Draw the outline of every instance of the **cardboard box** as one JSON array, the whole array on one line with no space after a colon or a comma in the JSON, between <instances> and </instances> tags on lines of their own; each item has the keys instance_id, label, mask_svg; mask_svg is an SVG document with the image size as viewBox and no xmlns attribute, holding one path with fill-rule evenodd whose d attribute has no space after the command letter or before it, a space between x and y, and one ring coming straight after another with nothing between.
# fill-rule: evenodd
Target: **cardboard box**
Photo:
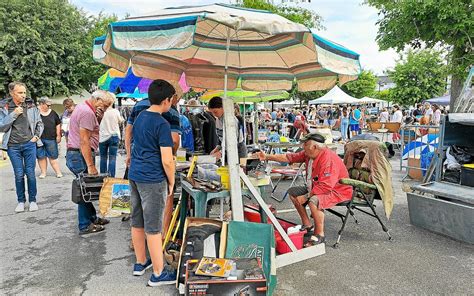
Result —
<instances>
[{"instance_id":1,"label":"cardboard box","mask_svg":"<svg viewBox=\"0 0 474 296\"><path fill-rule=\"evenodd\" d=\"M266 278L258 279L231 279L211 277L197 276L194 274L194 270L199 261L200 260L188 260L186 266L185 295L193 296L212 295L226 296L243 295L266 295ZM247 264L250 262L255 262L261 270L261 265L257 258L243 258L241 259L235 259L238 269L240 264ZM264 276L263 269L260 274Z\"/></svg>"}]
</instances>

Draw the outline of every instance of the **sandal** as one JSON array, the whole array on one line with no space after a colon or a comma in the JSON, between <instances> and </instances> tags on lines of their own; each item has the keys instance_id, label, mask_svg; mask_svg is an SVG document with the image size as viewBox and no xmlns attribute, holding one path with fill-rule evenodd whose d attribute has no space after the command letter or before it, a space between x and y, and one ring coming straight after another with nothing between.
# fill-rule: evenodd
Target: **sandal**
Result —
<instances>
[{"instance_id":1,"label":"sandal","mask_svg":"<svg viewBox=\"0 0 474 296\"><path fill-rule=\"evenodd\" d=\"M80 231L79 234L82 235L96 233L105 230L105 227L101 225L96 225L92 223L85 229Z\"/></svg>"},{"instance_id":2,"label":"sandal","mask_svg":"<svg viewBox=\"0 0 474 296\"><path fill-rule=\"evenodd\" d=\"M308 241L304 244L304 247L309 247L317 245L325 242L325 236L316 235L312 235Z\"/></svg>"},{"instance_id":3,"label":"sandal","mask_svg":"<svg viewBox=\"0 0 474 296\"><path fill-rule=\"evenodd\" d=\"M313 225L309 225L305 226L307 225L302 225L300 229L300 231L305 231L305 229L308 233L313 230L314 226Z\"/></svg>"},{"instance_id":4,"label":"sandal","mask_svg":"<svg viewBox=\"0 0 474 296\"><path fill-rule=\"evenodd\" d=\"M100 225L102 226L107 224L111 222L108 219L100 218L101 217L97 218L94 222L95 225Z\"/></svg>"}]
</instances>

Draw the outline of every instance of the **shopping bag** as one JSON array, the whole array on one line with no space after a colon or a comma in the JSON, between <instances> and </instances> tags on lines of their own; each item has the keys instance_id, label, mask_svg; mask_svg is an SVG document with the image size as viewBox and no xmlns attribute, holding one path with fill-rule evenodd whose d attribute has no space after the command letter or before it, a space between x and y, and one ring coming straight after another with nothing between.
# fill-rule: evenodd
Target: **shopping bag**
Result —
<instances>
[{"instance_id":1,"label":"shopping bag","mask_svg":"<svg viewBox=\"0 0 474 296\"><path fill-rule=\"evenodd\" d=\"M99 197L99 211L102 216L106 216L111 215L113 211L120 214L123 213L130 213L130 188L129 181L124 179L118 178L113 178L109 177L104 179L103 185Z\"/></svg>"},{"instance_id":2,"label":"shopping bag","mask_svg":"<svg viewBox=\"0 0 474 296\"><path fill-rule=\"evenodd\" d=\"M228 225L225 258L260 258L267 280L267 295L272 295L273 291L276 286L277 281L276 274L276 264L275 241L274 230L272 224L254 223L248 222L230 221Z\"/></svg>"}]
</instances>

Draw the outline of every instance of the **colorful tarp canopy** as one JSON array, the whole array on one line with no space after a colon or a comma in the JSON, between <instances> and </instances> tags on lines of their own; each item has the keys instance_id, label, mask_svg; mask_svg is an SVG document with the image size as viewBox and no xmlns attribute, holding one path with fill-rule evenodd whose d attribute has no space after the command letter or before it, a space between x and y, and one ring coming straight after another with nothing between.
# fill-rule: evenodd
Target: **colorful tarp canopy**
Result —
<instances>
[{"instance_id":1,"label":"colorful tarp canopy","mask_svg":"<svg viewBox=\"0 0 474 296\"><path fill-rule=\"evenodd\" d=\"M242 82L242 89L247 90L263 91L281 89L290 89L295 79L298 83L299 91L326 89L335 85L338 80L340 84L355 79L360 72L359 54L312 33L309 29L273 13L221 4L203 6L170 8L138 17L132 17L110 24L107 35L95 39L93 52L95 60L124 72L131 66L135 75L152 79L160 78L170 81L178 81L182 73L186 73L186 80L189 86L213 89L224 89L224 75L226 61L228 66L227 89L236 89L239 78ZM225 52L229 48L227 58Z\"/></svg>"},{"instance_id":2,"label":"colorful tarp canopy","mask_svg":"<svg viewBox=\"0 0 474 296\"><path fill-rule=\"evenodd\" d=\"M139 77L134 74L131 68L128 69L126 73L124 73L115 69L111 68L104 73L98 80L98 87L101 89L106 90L111 92L115 92L119 91L124 98L126 93L129 95L134 94L138 94L140 99L148 96L144 96L148 91L149 86L153 80L146 78ZM184 74L183 74L178 82L179 87L178 92L183 93L189 91L190 87L186 85Z\"/></svg>"},{"instance_id":3,"label":"colorful tarp canopy","mask_svg":"<svg viewBox=\"0 0 474 296\"><path fill-rule=\"evenodd\" d=\"M360 104L360 100L349 95L342 90L336 85L330 91L320 98L309 101L309 104L328 104L332 105L345 104Z\"/></svg>"}]
</instances>

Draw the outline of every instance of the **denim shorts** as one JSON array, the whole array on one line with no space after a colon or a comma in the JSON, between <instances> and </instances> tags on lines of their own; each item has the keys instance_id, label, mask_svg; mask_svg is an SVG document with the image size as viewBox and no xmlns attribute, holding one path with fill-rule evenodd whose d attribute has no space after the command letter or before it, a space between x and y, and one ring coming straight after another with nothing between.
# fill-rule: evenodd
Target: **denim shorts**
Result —
<instances>
[{"instance_id":1,"label":"denim shorts","mask_svg":"<svg viewBox=\"0 0 474 296\"><path fill-rule=\"evenodd\" d=\"M131 226L137 228L144 228L146 234L157 234L162 232L164 211L166 203L168 186L166 180L158 183L138 183L130 180L131 196Z\"/></svg>"},{"instance_id":2,"label":"denim shorts","mask_svg":"<svg viewBox=\"0 0 474 296\"><path fill-rule=\"evenodd\" d=\"M40 159L48 158L53 159L57 159L58 157L58 145L56 141L57 140L53 140L44 139L40 140L43 142L43 146L37 148L37 158Z\"/></svg>"}]
</instances>

